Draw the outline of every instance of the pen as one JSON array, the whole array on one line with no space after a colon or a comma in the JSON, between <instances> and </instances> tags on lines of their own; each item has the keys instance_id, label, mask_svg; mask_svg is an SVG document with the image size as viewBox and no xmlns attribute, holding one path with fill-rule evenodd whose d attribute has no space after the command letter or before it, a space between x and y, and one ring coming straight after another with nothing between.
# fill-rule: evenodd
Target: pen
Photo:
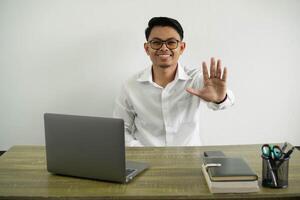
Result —
<instances>
[{"instance_id":1,"label":"pen","mask_svg":"<svg viewBox=\"0 0 300 200\"><path fill-rule=\"evenodd\" d=\"M284 142L284 143L281 149L284 154L284 152L287 146L287 142Z\"/></svg>"},{"instance_id":2,"label":"pen","mask_svg":"<svg viewBox=\"0 0 300 200\"><path fill-rule=\"evenodd\" d=\"M280 161L277 165L277 169L281 167L280 166L284 163L287 158L288 160L290 156L293 152L295 148L296 147L292 147L288 152L284 154L284 157L280 159Z\"/></svg>"},{"instance_id":3,"label":"pen","mask_svg":"<svg viewBox=\"0 0 300 200\"><path fill-rule=\"evenodd\" d=\"M285 158L289 158L290 156L293 152L295 148L296 147L292 147L284 156L284 160Z\"/></svg>"}]
</instances>

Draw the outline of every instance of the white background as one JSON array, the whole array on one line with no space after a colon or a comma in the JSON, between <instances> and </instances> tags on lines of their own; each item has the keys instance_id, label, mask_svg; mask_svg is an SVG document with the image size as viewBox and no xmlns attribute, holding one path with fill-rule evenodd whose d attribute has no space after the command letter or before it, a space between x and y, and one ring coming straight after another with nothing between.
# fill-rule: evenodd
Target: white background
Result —
<instances>
[{"instance_id":1,"label":"white background","mask_svg":"<svg viewBox=\"0 0 300 200\"><path fill-rule=\"evenodd\" d=\"M206 0L150 0L98 0L0 0L0 150L6 150L13 145L22 144L35 144L44 145L43 113L48 112L98 116L111 116L115 100L123 82L135 73L149 65L150 61L143 49L144 33L148 20L154 16L167 16L179 19L184 29L187 48L181 59L181 63L192 68L199 67L202 61L208 61L211 56L222 59L229 71L228 86L236 95L236 105L225 111L211 111L205 105L201 109L201 134L205 145L242 144L278 142L287 141L295 145L300 145L300 83L299 79L300 69L299 61L300 53L300 0L230 0L226 1Z\"/></svg>"}]
</instances>

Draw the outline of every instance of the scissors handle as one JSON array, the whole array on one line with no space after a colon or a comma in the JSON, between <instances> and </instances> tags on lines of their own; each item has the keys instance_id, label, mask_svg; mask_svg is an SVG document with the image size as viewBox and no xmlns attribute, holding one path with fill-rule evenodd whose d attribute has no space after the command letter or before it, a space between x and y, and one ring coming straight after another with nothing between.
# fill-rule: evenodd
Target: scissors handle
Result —
<instances>
[{"instance_id":1,"label":"scissors handle","mask_svg":"<svg viewBox=\"0 0 300 200\"><path fill-rule=\"evenodd\" d=\"M262 150L262 154L266 157L271 158L274 160L278 160L282 157L283 153L281 149L278 145L274 145L264 144L261 149Z\"/></svg>"}]
</instances>

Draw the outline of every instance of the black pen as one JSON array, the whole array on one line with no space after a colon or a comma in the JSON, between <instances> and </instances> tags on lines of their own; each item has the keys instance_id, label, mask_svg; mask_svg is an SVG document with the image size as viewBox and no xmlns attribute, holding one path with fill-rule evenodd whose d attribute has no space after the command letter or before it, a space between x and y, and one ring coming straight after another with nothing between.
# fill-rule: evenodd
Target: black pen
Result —
<instances>
[{"instance_id":1,"label":"black pen","mask_svg":"<svg viewBox=\"0 0 300 200\"><path fill-rule=\"evenodd\" d=\"M291 157L290 156L293 152L295 148L294 145L286 154L285 152L284 159Z\"/></svg>"},{"instance_id":2,"label":"black pen","mask_svg":"<svg viewBox=\"0 0 300 200\"><path fill-rule=\"evenodd\" d=\"M290 156L293 152L295 148L294 145L288 152L284 154L284 157L280 159L280 161L277 165L277 169L280 168L280 167L286 160L290 158Z\"/></svg>"}]
</instances>

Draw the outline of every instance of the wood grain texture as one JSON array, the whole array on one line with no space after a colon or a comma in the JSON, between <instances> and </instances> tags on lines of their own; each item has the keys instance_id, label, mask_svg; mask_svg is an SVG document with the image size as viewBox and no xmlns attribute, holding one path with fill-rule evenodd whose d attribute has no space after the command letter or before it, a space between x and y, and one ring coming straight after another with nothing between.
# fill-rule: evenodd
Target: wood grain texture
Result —
<instances>
[{"instance_id":1,"label":"wood grain texture","mask_svg":"<svg viewBox=\"0 0 300 200\"><path fill-rule=\"evenodd\" d=\"M207 150L221 150L228 156L242 156L258 175L260 184L261 184L261 170L260 145L239 145L231 146L227 146L184 147L175 147L131 148L126 148L126 157L130 160L146 162L150 163L150 168L137 177L128 184L120 184L62 176L53 175L47 172L46 168L45 151L45 146L15 146L10 149L0 157L0 199L109 199L143 199L147 200L154 199L259 199L300 199L300 155L299 151L294 152L290 161L289 176L289 187L286 189L276 189L260 188L260 192L248 194L211 194L208 189L201 168L202 161L200 156Z\"/></svg>"}]
</instances>

